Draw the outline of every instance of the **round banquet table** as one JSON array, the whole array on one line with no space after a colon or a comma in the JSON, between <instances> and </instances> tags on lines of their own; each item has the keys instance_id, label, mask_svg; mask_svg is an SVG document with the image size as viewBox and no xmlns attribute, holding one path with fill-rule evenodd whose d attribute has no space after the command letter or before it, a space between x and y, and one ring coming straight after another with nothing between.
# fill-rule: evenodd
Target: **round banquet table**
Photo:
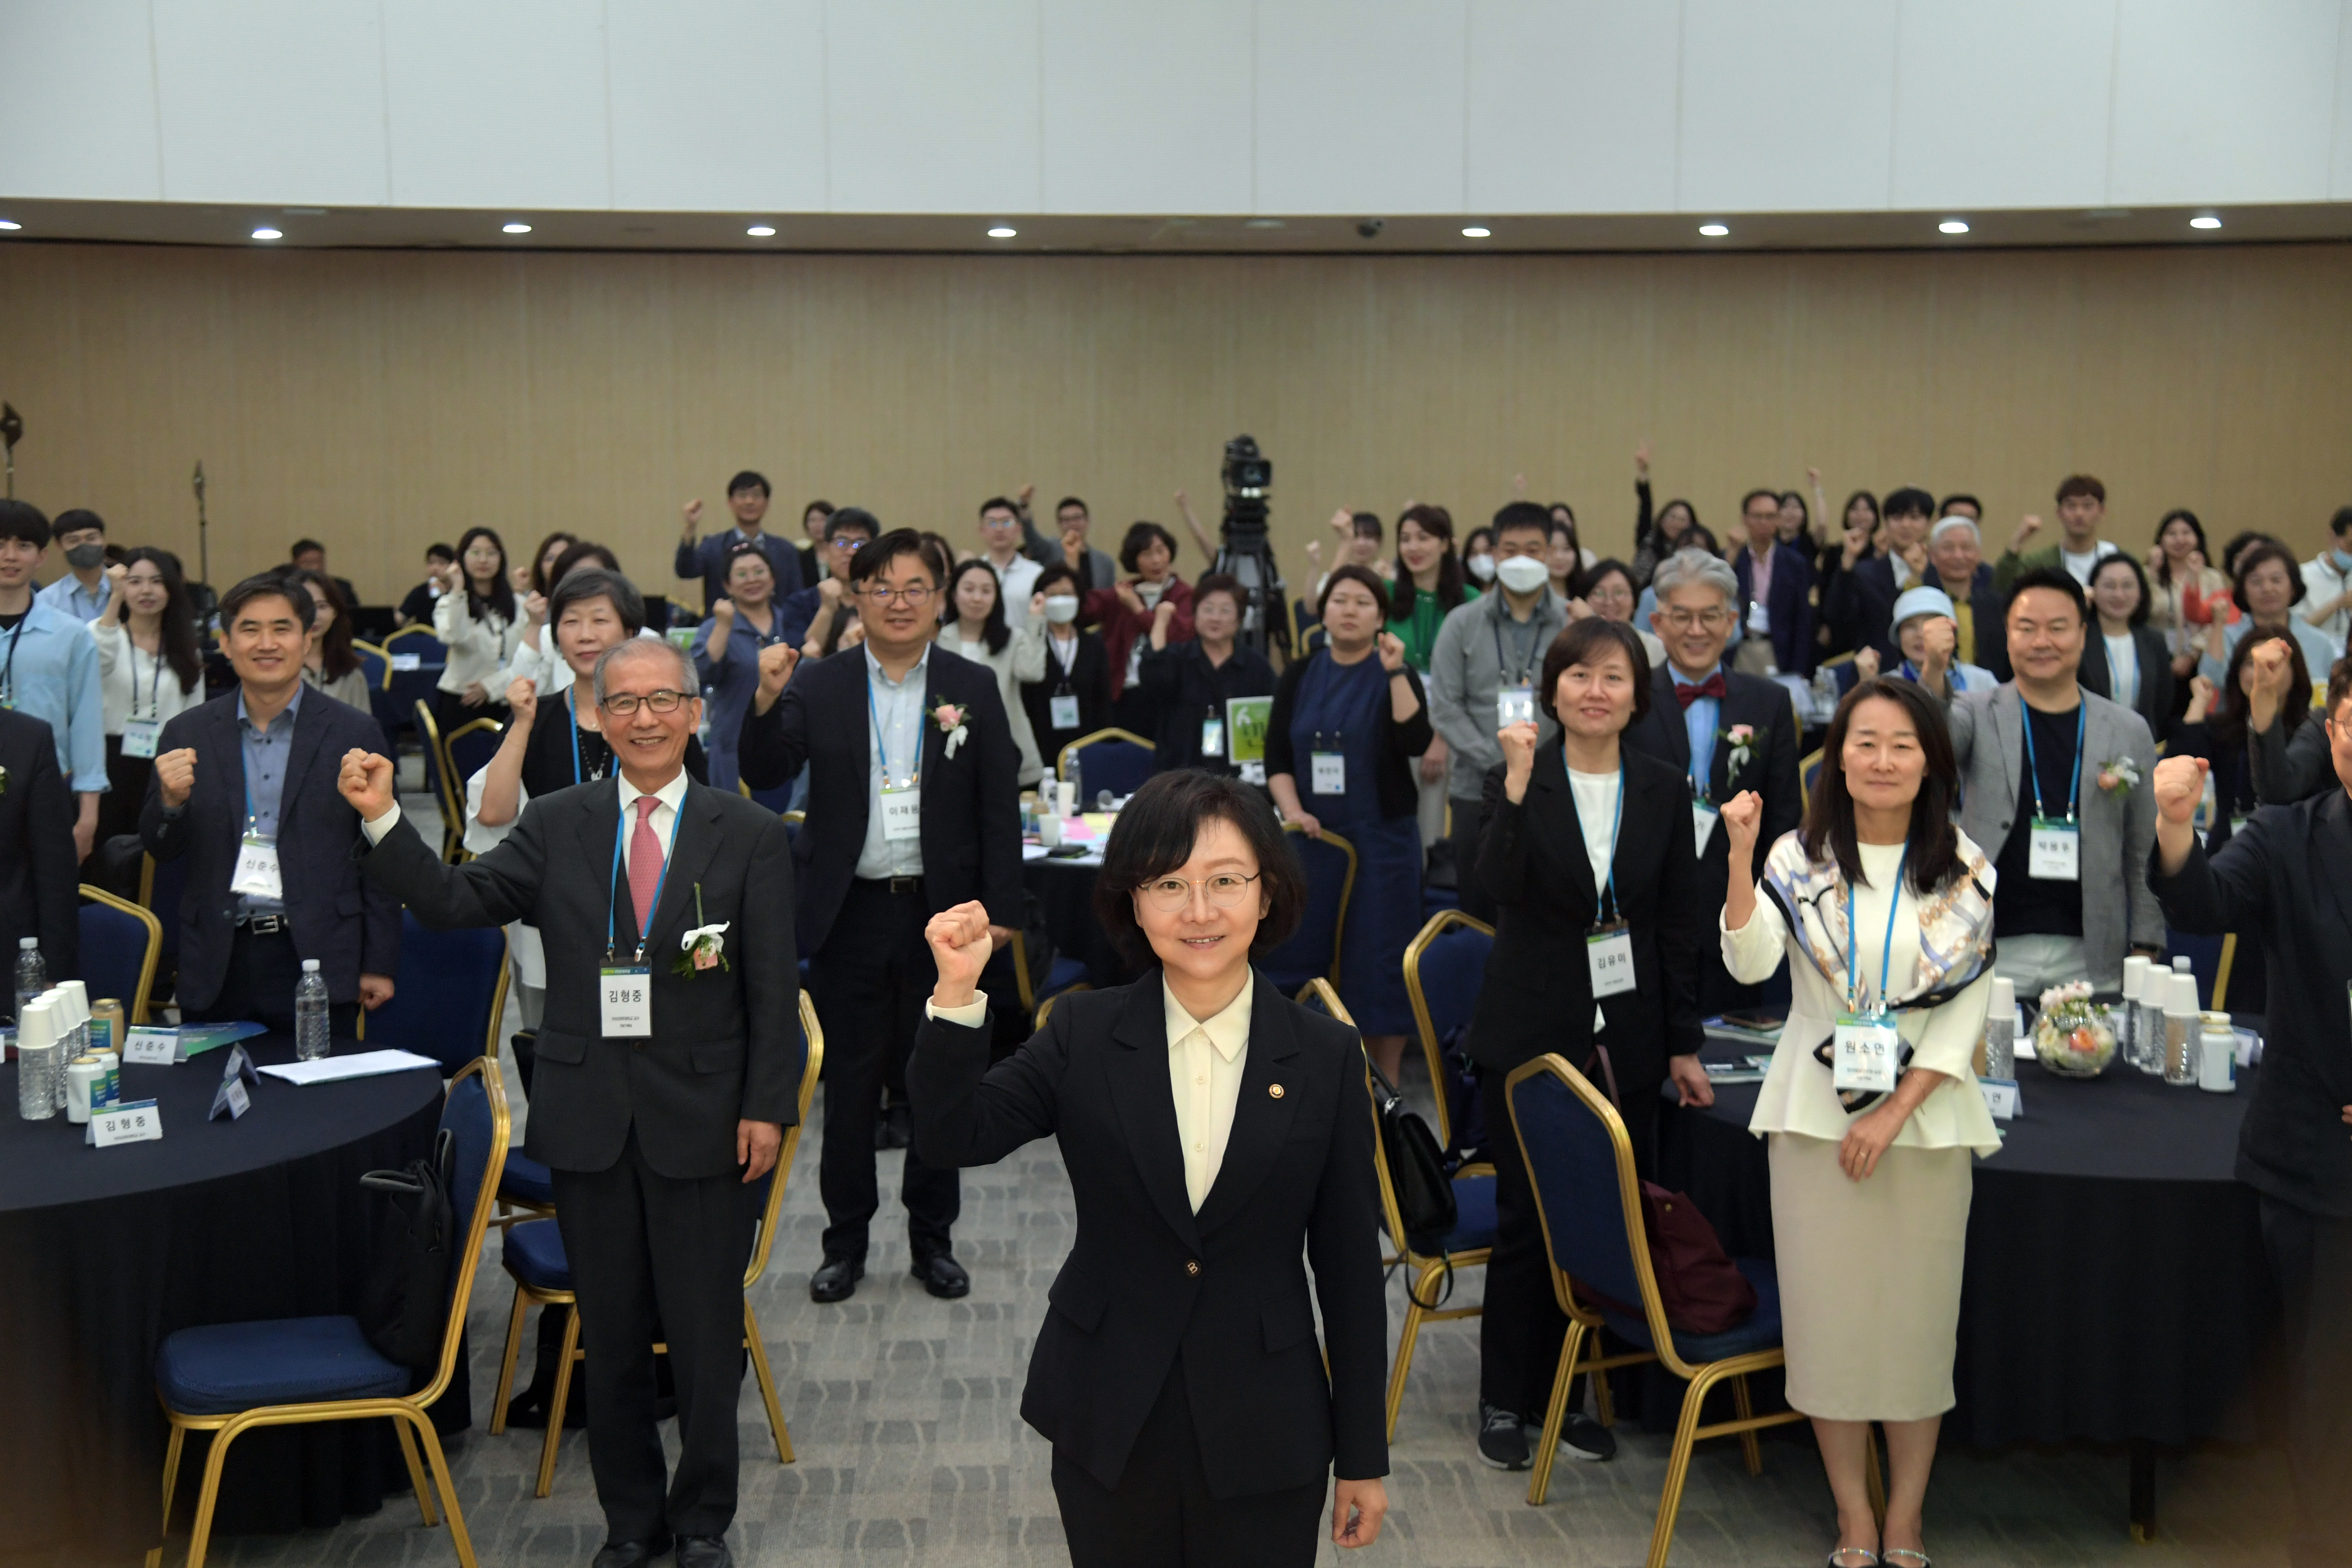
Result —
<instances>
[{"instance_id":1,"label":"round banquet table","mask_svg":"<svg viewBox=\"0 0 2352 1568\"><path fill-rule=\"evenodd\" d=\"M1024 886L1043 906L1045 922L1059 952L1086 963L1089 984L1099 990L1137 979L1137 972L1122 961L1093 909L1093 897L1101 862L1098 853L1075 858L1046 858L1037 845L1024 846Z\"/></svg>"},{"instance_id":2,"label":"round banquet table","mask_svg":"<svg viewBox=\"0 0 2352 1568\"><path fill-rule=\"evenodd\" d=\"M2258 1435L2257 1364L2273 1341L2279 1306L2262 1246L2256 1194L2233 1177L2238 1133L2256 1073L2242 1072L2233 1095L2168 1086L2118 1060L2097 1080L2066 1079L2020 1061L2021 1116L2006 1124L2002 1150L1975 1165L1955 1373L1958 1404L1944 1430L1979 1447L2076 1441L2127 1444L2132 1451L2132 1520L2137 1530L2153 1524L2153 1449L2213 1437L2246 1442ZM1712 1109L1667 1108L1659 1123L1659 1182L1686 1193L1735 1256L1773 1257L1767 1144L1748 1131L1758 1085L1717 1085ZM1731 1060L1738 1054L1710 1046L1707 1058Z\"/></svg>"},{"instance_id":3,"label":"round banquet table","mask_svg":"<svg viewBox=\"0 0 2352 1568\"><path fill-rule=\"evenodd\" d=\"M97 1151L63 1115L31 1123L16 1116L16 1064L0 1075L0 1381L8 1403L0 1439L0 1561L133 1561L158 1539L162 1458L167 1434L152 1371L161 1341L185 1326L354 1311L369 1268L376 1202L357 1184L362 1173L427 1155L438 1123L444 1089L438 1072L420 1070L299 1088L264 1075L243 1118L205 1121L228 1051L221 1047L173 1067L123 1067L123 1098L157 1100L163 1139ZM326 1527L380 1506L385 1489L406 1489L405 1471L381 1421L270 1428L241 1436L229 1453L215 1529L226 1533ZM457 1380L436 1409L436 1427L465 1426L467 1404L462 1357ZM291 1037L265 1035L244 1042L257 1065L293 1060ZM185 1528L206 1437L195 1438L182 1467L181 1527Z\"/></svg>"}]
</instances>

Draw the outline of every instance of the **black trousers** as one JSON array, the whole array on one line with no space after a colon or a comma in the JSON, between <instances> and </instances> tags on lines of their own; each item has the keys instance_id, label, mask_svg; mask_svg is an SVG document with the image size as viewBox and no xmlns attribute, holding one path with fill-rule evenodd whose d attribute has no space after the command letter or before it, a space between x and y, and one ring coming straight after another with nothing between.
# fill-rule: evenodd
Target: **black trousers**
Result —
<instances>
[{"instance_id":1,"label":"black trousers","mask_svg":"<svg viewBox=\"0 0 2352 1568\"><path fill-rule=\"evenodd\" d=\"M867 1250L870 1223L879 1205L874 1134L882 1082L894 1059L902 1071L937 974L923 933L930 910L918 886L894 894L888 880L854 880L824 944L811 962L811 989L825 1039L824 1132L819 1186L830 1220L822 1238L824 1256L863 1258ZM960 1172L929 1167L911 1147L905 1152L900 1194L908 1215L909 1247L919 1258L951 1250L951 1226L960 1213Z\"/></svg>"},{"instance_id":2,"label":"black trousers","mask_svg":"<svg viewBox=\"0 0 2352 1568\"><path fill-rule=\"evenodd\" d=\"M1486 1271L1484 1304L1480 1323L1480 1399L1537 1423L1547 1406L1568 1320L1558 1305L1532 1182L1512 1125L1505 1087L1507 1072L1481 1068L1478 1088L1496 1176L1497 1230ZM1622 1117L1635 1152L1637 1172L1646 1179L1654 1173L1654 1139L1661 1074L1636 1062L1616 1064ZM1608 1087L1594 1069L1595 1087Z\"/></svg>"},{"instance_id":3,"label":"black trousers","mask_svg":"<svg viewBox=\"0 0 2352 1568\"><path fill-rule=\"evenodd\" d=\"M295 1026L295 991L302 972L290 933L281 931L259 935L242 924L236 929L230 958L220 992L210 1005L201 1008L182 1007L184 1020L191 1022L258 1021L276 1032L291 1035ZM332 1004L330 1012L331 1036L338 1041L351 1041L356 1035L360 1008L356 1002Z\"/></svg>"},{"instance_id":4,"label":"black trousers","mask_svg":"<svg viewBox=\"0 0 2352 1568\"><path fill-rule=\"evenodd\" d=\"M599 1172L551 1171L558 1220L572 1272L583 1333L592 1469L611 1542L646 1541L665 1533L722 1536L734 1518L738 1497L738 1396L745 1368L742 1277L752 1236L751 1193L735 1172L698 1178L665 1177L646 1164L633 1129L615 1164ZM676 1473L668 1476L656 1421L654 1344L658 1323L674 1373L680 1451Z\"/></svg>"},{"instance_id":5,"label":"black trousers","mask_svg":"<svg viewBox=\"0 0 2352 1568\"><path fill-rule=\"evenodd\" d=\"M2352 1321L2352 1220L2320 1215L2264 1195L2260 1204L2264 1246L2283 1299L2292 1382L2288 1415L2289 1458L2296 1503L2288 1554L2293 1568L2352 1564L2352 1542L2346 1534L2347 1516L2352 1516L2352 1337L2345 1330Z\"/></svg>"},{"instance_id":6,"label":"black trousers","mask_svg":"<svg viewBox=\"0 0 2352 1568\"><path fill-rule=\"evenodd\" d=\"M152 760L123 755L121 735L110 733L105 741L109 792L100 798L95 843L101 846L111 837L139 833L138 820L153 767Z\"/></svg>"},{"instance_id":7,"label":"black trousers","mask_svg":"<svg viewBox=\"0 0 2352 1568\"><path fill-rule=\"evenodd\" d=\"M1486 895L1475 873L1484 823L1483 800L1450 797L1451 828L1449 838L1454 846L1460 905L1465 913L1493 925L1496 920L1496 905Z\"/></svg>"},{"instance_id":8,"label":"black trousers","mask_svg":"<svg viewBox=\"0 0 2352 1568\"><path fill-rule=\"evenodd\" d=\"M1055 1450L1051 1472L1073 1568L1305 1568L1317 1559L1326 1488L1324 1483L1220 1500L1209 1492L1184 1386L1183 1361L1179 1355L1137 1439L1117 1485L1108 1489Z\"/></svg>"}]
</instances>

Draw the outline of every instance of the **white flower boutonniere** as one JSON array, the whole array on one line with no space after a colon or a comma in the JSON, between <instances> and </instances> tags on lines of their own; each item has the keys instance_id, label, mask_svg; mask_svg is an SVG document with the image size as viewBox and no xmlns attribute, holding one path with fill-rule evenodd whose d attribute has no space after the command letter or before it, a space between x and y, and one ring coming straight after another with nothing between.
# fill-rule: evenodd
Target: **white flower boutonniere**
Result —
<instances>
[{"instance_id":1,"label":"white flower boutonniere","mask_svg":"<svg viewBox=\"0 0 2352 1568\"><path fill-rule=\"evenodd\" d=\"M2140 775L2133 759L2126 754L2102 763L2097 773L2096 783L2099 789L2112 795L2128 795L2140 783Z\"/></svg>"},{"instance_id":2,"label":"white flower boutonniere","mask_svg":"<svg viewBox=\"0 0 2352 1568\"><path fill-rule=\"evenodd\" d=\"M0 766L0 795L5 795L7 792L9 781L7 772L5 766Z\"/></svg>"},{"instance_id":3,"label":"white flower boutonniere","mask_svg":"<svg viewBox=\"0 0 2352 1568\"><path fill-rule=\"evenodd\" d=\"M1719 738L1727 741L1731 746L1727 763L1727 777L1735 775L1749 763L1758 735L1755 726L1742 722L1718 732Z\"/></svg>"},{"instance_id":4,"label":"white flower boutonniere","mask_svg":"<svg viewBox=\"0 0 2352 1568\"><path fill-rule=\"evenodd\" d=\"M943 701L930 711L930 716L943 734L948 736L943 755L951 759L959 747L968 737L969 730L964 710L953 703Z\"/></svg>"},{"instance_id":5,"label":"white flower boutonniere","mask_svg":"<svg viewBox=\"0 0 2352 1568\"><path fill-rule=\"evenodd\" d=\"M731 922L700 923L682 933L679 956L672 963L672 973L684 976L716 967L725 971L730 967L724 954L723 936ZM698 882L694 885L698 922L704 919L702 890Z\"/></svg>"}]
</instances>

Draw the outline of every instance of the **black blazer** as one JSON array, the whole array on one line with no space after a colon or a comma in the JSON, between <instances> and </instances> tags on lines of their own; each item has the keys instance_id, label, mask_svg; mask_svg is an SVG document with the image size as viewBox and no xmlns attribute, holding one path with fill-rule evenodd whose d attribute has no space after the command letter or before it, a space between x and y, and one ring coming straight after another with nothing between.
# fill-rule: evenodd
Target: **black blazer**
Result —
<instances>
[{"instance_id":1,"label":"black blazer","mask_svg":"<svg viewBox=\"0 0 2352 1568\"><path fill-rule=\"evenodd\" d=\"M1212 714L1224 720L1228 698L1273 695L1277 687L1276 673L1267 658L1237 639L1224 665L1213 668L1196 639L1146 652L1140 663L1140 682L1160 716L1154 759L1157 771L1203 765L1201 749L1202 721ZM1227 755L1214 764L1219 772L1234 772L1228 742Z\"/></svg>"},{"instance_id":2,"label":"black blazer","mask_svg":"<svg viewBox=\"0 0 2352 1568\"><path fill-rule=\"evenodd\" d=\"M2145 625L2130 627L2139 672L2138 689L2133 710L2145 720L2152 736L2162 740L2170 736L2175 729L2174 708L2177 682L2171 663L2171 655L2162 633ZM2078 683L2086 690L2114 700L2104 635L2095 614L2085 633L2084 651L2078 666Z\"/></svg>"},{"instance_id":3,"label":"black blazer","mask_svg":"<svg viewBox=\"0 0 2352 1568\"><path fill-rule=\"evenodd\" d=\"M1777 542L1773 547L1773 573L1767 609L1776 668L1794 676L1807 673L1814 661L1814 619L1812 567L1809 551L1789 544ZM1745 637L1748 608L1752 596L1753 561L1748 550L1743 546L1733 566L1738 585L1740 636Z\"/></svg>"},{"instance_id":4,"label":"black blazer","mask_svg":"<svg viewBox=\"0 0 2352 1568\"><path fill-rule=\"evenodd\" d=\"M1222 1499L1319 1483L1327 1472L1355 1480L1385 1475L1386 1315L1376 1241L1379 1215L1370 1107L1355 1030L1292 1002L1258 973L1243 1076L1226 1155L1199 1214L1191 1209L1171 1093L1161 975L1157 969L1129 986L1065 994L1040 1032L992 1069L986 1032L930 1019L919 1028L908 1076L915 1147L926 1162L942 1167L990 1164L1039 1137L1057 1137L1075 1199L1078 1229L1034 1348L1021 1414L1056 1450L1106 1487L1118 1485L1139 1432L1180 1352L1210 1492ZM1328 1379L1301 1253L1311 1268L1329 1364Z\"/></svg>"},{"instance_id":5,"label":"black blazer","mask_svg":"<svg viewBox=\"0 0 2352 1568\"><path fill-rule=\"evenodd\" d=\"M647 1039L605 1039L601 1034L597 973L604 960L609 913L625 934L632 922L625 872L610 876L621 818L618 781L607 779L531 799L506 840L461 867L445 866L404 820L359 860L369 878L434 929L494 926L519 920L538 927L545 947L546 1011L538 1037L526 1152L546 1165L570 1171L603 1171L618 1160L633 1125L648 1164L664 1175L685 1180L735 1172L737 1121L795 1123L803 1049L799 1044L790 840L781 817L740 795L689 782L676 824L667 871L646 948L651 972L653 1035ZM725 921L723 968L673 973L686 930ZM635 944L621 934L624 963Z\"/></svg>"},{"instance_id":6,"label":"black blazer","mask_svg":"<svg viewBox=\"0 0 2352 1568\"><path fill-rule=\"evenodd\" d=\"M1068 676L1065 677L1049 631L1047 639L1045 679L1022 683L1021 697L1047 774L1055 773L1061 750L1072 742L1111 725L1111 694L1108 657L1099 633L1081 630ZM1076 728L1057 729L1051 724L1051 697L1066 691L1079 700L1079 723Z\"/></svg>"},{"instance_id":7,"label":"black blazer","mask_svg":"<svg viewBox=\"0 0 2352 1568\"><path fill-rule=\"evenodd\" d=\"M286 910L298 957L319 959L333 1002L357 1002L360 974L397 975L401 940L400 900L364 882L351 857L353 844L364 841L358 816L336 787L343 753L352 749L381 752L384 734L374 718L313 689L300 696L279 811L278 846ZM212 1005L223 987L233 944L236 898L228 890L245 821L245 785L236 688L167 721L158 740L158 754L192 747L198 754L192 795L180 813L166 814L152 776L140 818L142 838L157 860L191 857L181 911L178 992L182 1003L200 1008Z\"/></svg>"},{"instance_id":8,"label":"black blazer","mask_svg":"<svg viewBox=\"0 0 2352 1568\"><path fill-rule=\"evenodd\" d=\"M1419 807L1414 762L1434 741L1426 692L1419 673L1409 664L1401 668L1420 705L1410 720L1401 724L1394 718L1392 701L1385 684L1378 708L1382 742L1381 758L1375 778L1381 817L1389 819L1415 816ZM1298 777L1290 728L1297 689L1307 668L1317 659L1328 659L1328 648L1319 650L1290 663L1275 689L1266 735L1265 763L1267 774L1285 773ZM1302 800L1311 802L1312 796L1302 792ZM1366 657L1377 660L1377 651ZM1351 781L1350 791L1360 785Z\"/></svg>"},{"instance_id":9,"label":"black blazer","mask_svg":"<svg viewBox=\"0 0 2352 1568\"><path fill-rule=\"evenodd\" d=\"M2166 878L2158 869L2160 851L2150 851L2149 883L2172 926L2196 933L2259 932L2269 986L2265 1054L2242 1127L2236 1176L2263 1194L2309 1212L2352 1219L2352 1136L2342 1121L2342 1107L2352 1103L2352 1020L2347 1020L2345 983L2352 972L2352 800L2339 788L2290 806L2263 807L2217 855L2194 847L2179 873Z\"/></svg>"},{"instance_id":10,"label":"black blazer","mask_svg":"<svg viewBox=\"0 0 2352 1568\"><path fill-rule=\"evenodd\" d=\"M1999 682L2011 681L2013 673L2006 645L2003 597L1995 583L1992 566L1979 563L1965 595L1969 606L1976 644L1972 658L1965 656L1971 650L1962 650L1961 661L1974 663L1993 674ZM1957 601L1962 596L1943 582L1931 563L1922 575L1922 584L1941 589ZM1901 662L1899 647L1894 663Z\"/></svg>"},{"instance_id":11,"label":"black blazer","mask_svg":"<svg viewBox=\"0 0 2352 1568\"><path fill-rule=\"evenodd\" d=\"M79 872L71 834L79 806L58 766L52 729L44 720L0 709L0 767L5 788L0 788L0 936L11 976L22 937L37 937L51 983L78 976Z\"/></svg>"},{"instance_id":12,"label":"black blazer","mask_svg":"<svg viewBox=\"0 0 2352 1568\"><path fill-rule=\"evenodd\" d=\"M1487 771L1485 792L1486 823L1475 872L1498 909L1496 931L1474 1014L1470 1054L1484 1068L1505 1072L1549 1051L1581 1064L1591 1038L1592 996L1584 943L1601 905L1561 750L1539 747L1525 800L1515 806L1505 796L1502 763ZM1721 906L1706 907L1700 893L1687 784L1673 766L1626 745L1623 813L1613 865L1616 890L1631 927L1637 988L1601 1000L1613 1069L1629 1092L1644 1092L1664 1080L1667 1057L1698 1052L1703 1036L1697 997L1697 965L1703 940Z\"/></svg>"},{"instance_id":13,"label":"black blazer","mask_svg":"<svg viewBox=\"0 0 2352 1568\"><path fill-rule=\"evenodd\" d=\"M1865 556L1849 571L1841 571L1830 586L1822 609L1822 617L1844 632L1850 647L1871 647L1878 651L1884 669L1893 669L1904 657L1894 638L1892 621L1894 605L1899 594L1889 557ZM1997 630L2000 624L1997 616L1993 624Z\"/></svg>"},{"instance_id":14,"label":"black blazer","mask_svg":"<svg viewBox=\"0 0 2352 1568\"><path fill-rule=\"evenodd\" d=\"M990 668L934 651L928 655L921 762L921 848L926 901L933 913L975 899L986 904L992 922L1017 929L1023 922L1020 891L1019 754ZM796 839L797 927L803 952L821 949L855 876L866 835L871 772L866 651L862 645L800 666L768 715L747 707L739 740L741 778L755 790L788 784L805 763L810 773L805 830ZM945 754L947 738L928 715L942 702L952 702L969 712L969 734L951 759Z\"/></svg>"},{"instance_id":15,"label":"black blazer","mask_svg":"<svg viewBox=\"0 0 2352 1568\"><path fill-rule=\"evenodd\" d=\"M1708 800L1719 806L1745 789L1761 795L1763 810L1752 868L1759 876L1773 842L1800 825L1803 808L1799 771L1801 732L1787 689L1768 678L1725 671L1727 693L1718 705L1717 731L1746 722L1756 731L1746 763L1734 774L1728 767L1732 745L1718 732L1707 786ZM1632 750L1667 763L1688 779L1692 751L1683 708L1675 700L1672 668L1663 666L1652 672L1652 704L1646 718L1625 731L1622 742ZM1721 909L1728 889L1728 832L1718 823L1698 861L1697 897L1710 909ZM1702 961L1721 964L1719 944L1703 944Z\"/></svg>"}]
</instances>

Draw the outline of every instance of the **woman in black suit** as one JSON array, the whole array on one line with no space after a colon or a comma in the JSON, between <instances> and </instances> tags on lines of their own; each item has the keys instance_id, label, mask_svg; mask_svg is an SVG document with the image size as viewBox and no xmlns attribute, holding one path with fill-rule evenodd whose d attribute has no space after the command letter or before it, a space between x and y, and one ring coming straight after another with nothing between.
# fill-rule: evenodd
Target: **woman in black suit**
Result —
<instances>
[{"instance_id":1,"label":"woman in black suit","mask_svg":"<svg viewBox=\"0 0 2352 1568\"><path fill-rule=\"evenodd\" d=\"M1562 729L1561 747L1539 749L1532 721L1499 731L1505 763L1488 771L1477 875L1499 910L1496 931L1473 1019L1471 1043L1497 1178L1497 1237L1488 1265L1481 1334L1480 1458L1498 1468L1527 1468L1567 1324L1556 1303L1530 1178L1514 1138L1503 1084L1510 1070L1544 1053L1559 1052L1611 1093L1646 1176L1660 1088L1671 1077L1685 1103L1713 1101L1697 1054L1703 1038L1696 996L1699 956L1711 918L1699 891L1688 785L1673 765L1620 744L1624 730L1644 718L1653 696L1645 653L1631 625L1593 617L1569 623L1545 657L1538 699ZM1608 1458L1614 1438L1592 1418L1571 1414L1560 1441L1580 1458Z\"/></svg>"},{"instance_id":2,"label":"woman in black suit","mask_svg":"<svg viewBox=\"0 0 2352 1568\"><path fill-rule=\"evenodd\" d=\"M939 975L908 1072L916 1151L940 1167L992 1163L1037 1137L1057 1137L1072 1186L1079 1227L1034 1349L1021 1414L1054 1445L1053 1479L1074 1564L1310 1564L1328 1474L1337 1474L1331 1539L1351 1548L1375 1540L1384 1513L1386 1317L1378 1258L1373 1137L1360 1048L1353 1029L1291 1002L1255 975L1249 956L1289 936L1307 901L1304 879L1264 797L1234 780L1187 769L1152 777L1117 818L1097 883L1097 914L1131 956L1161 966L1133 985L1063 995L1045 1026L1012 1058L989 1068L986 998L974 989L991 949L987 910L971 902L934 916L926 931ZM1303 1256L1310 1264L1327 1344L1318 1348Z\"/></svg>"},{"instance_id":3,"label":"woman in black suit","mask_svg":"<svg viewBox=\"0 0 2352 1568\"><path fill-rule=\"evenodd\" d=\"M2151 598L2143 568L2126 553L2117 552L2096 563L2087 590L2097 624L2085 637L2077 680L2084 689L2138 711L2157 742L2168 740L2183 704L2164 633L2148 625Z\"/></svg>"},{"instance_id":4,"label":"woman in black suit","mask_svg":"<svg viewBox=\"0 0 2352 1568\"><path fill-rule=\"evenodd\" d=\"M1108 660L1100 634L1076 626L1081 602L1077 575L1068 565L1057 563L1045 567L1035 579L1033 593L1044 595L1047 626L1045 677L1040 681L1022 683L1021 695L1037 745L1046 783L1058 776L1058 758L1064 746L1111 724L1111 694Z\"/></svg>"}]
</instances>

